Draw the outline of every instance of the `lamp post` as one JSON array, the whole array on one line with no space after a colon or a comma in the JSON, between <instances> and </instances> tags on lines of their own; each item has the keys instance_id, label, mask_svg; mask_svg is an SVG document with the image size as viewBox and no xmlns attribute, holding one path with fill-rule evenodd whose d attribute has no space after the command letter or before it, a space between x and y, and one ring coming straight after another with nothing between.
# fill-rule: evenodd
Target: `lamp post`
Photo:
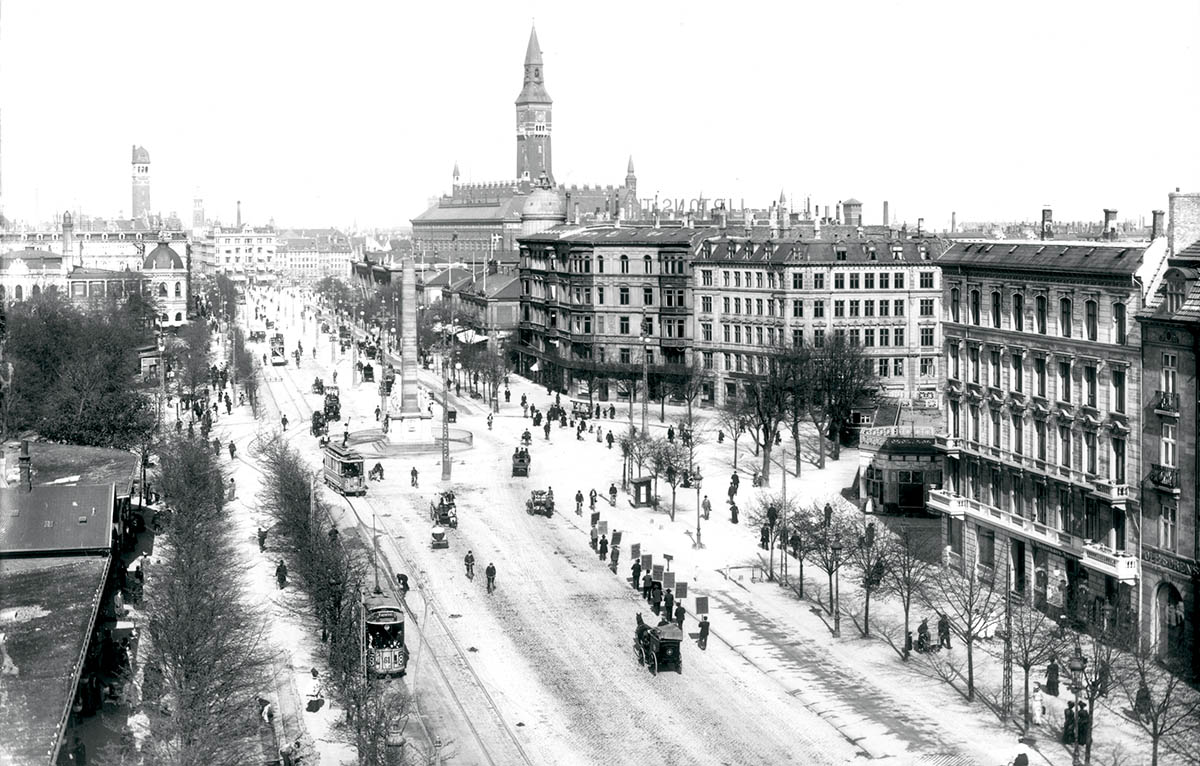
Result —
<instances>
[{"instance_id":1,"label":"lamp post","mask_svg":"<svg viewBox=\"0 0 1200 766\"><path fill-rule=\"evenodd\" d=\"M834 596L833 601L834 613L833 615L834 619L833 638L840 638L840 569L842 546L840 542L835 541L831 548L833 556L834 574Z\"/></svg>"},{"instance_id":2,"label":"lamp post","mask_svg":"<svg viewBox=\"0 0 1200 766\"><path fill-rule=\"evenodd\" d=\"M449 421L448 417L449 405L448 394L449 380L447 376L444 382L443 387L442 460L442 481L450 481L451 477L451 467L449 445ZM455 362L454 366L455 370L461 370L461 363Z\"/></svg>"},{"instance_id":3,"label":"lamp post","mask_svg":"<svg viewBox=\"0 0 1200 766\"><path fill-rule=\"evenodd\" d=\"M649 345L651 339L644 308L643 313L640 330L641 330L641 340L643 344L642 364L643 392L642 415L642 433L647 434L647 420L649 393L648 378L648 364Z\"/></svg>"},{"instance_id":4,"label":"lamp post","mask_svg":"<svg viewBox=\"0 0 1200 766\"><path fill-rule=\"evenodd\" d=\"M693 469L691 476L691 481L695 484L697 501L696 504L696 534L694 548L704 548L701 539L701 483L703 479L698 463Z\"/></svg>"},{"instance_id":5,"label":"lamp post","mask_svg":"<svg viewBox=\"0 0 1200 766\"><path fill-rule=\"evenodd\" d=\"M1068 661L1068 668L1071 675L1071 681L1070 690L1074 696L1076 710L1073 725L1073 743L1072 762L1073 766L1077 766L1081 763L1079 743L1080 736L1079 715L1080 694L1083 689L1083 674L1088 660L1083 656L1077 643L1073 654Z\"/></svg>"}]
</instances>

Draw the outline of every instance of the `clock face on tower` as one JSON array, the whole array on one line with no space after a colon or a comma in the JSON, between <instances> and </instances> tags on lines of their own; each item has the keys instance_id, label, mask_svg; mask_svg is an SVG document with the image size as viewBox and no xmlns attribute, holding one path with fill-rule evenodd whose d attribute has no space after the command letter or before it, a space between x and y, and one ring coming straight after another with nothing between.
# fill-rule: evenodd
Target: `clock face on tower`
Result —
<instances>
[{"instance_id":1,"label":"clock face on tower","mask_svg":"<svg viewBox=\"0 0 1200 766\"><path fill-rule=\"evenodd\" d=\"M540 78L540 68L535 67L534 72L534 78Z\"/></svg>"}]
</instances>

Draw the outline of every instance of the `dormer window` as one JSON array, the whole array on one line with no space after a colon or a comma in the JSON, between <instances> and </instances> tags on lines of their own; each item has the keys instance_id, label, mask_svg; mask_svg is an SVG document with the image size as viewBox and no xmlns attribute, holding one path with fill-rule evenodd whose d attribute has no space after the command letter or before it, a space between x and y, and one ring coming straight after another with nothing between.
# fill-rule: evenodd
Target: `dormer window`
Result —
<instances>
[{"instance_id":1,"label":"dormer window","mask_svg":"<svg viewBox=\"0 0 1200 766\"><path fill-rule=\"evenodd\" d=\"M1185 296L1185 285L1183 280L1177 279L1171 279L1166 281L1165 292L1167 312L1172 313L1178 312L1182 307Z\"/></svg>"},{"instance_id":2,"label":"dormer window","mask_svg":"<svg viewBox=\"0 0 1200 766\"><path fill-rule=\"evenodd\" d=\"M835 257L837 261L846 261L847 257L847 251L844 247L840 247L835 250Z\"/></svg>"}]
</instances>

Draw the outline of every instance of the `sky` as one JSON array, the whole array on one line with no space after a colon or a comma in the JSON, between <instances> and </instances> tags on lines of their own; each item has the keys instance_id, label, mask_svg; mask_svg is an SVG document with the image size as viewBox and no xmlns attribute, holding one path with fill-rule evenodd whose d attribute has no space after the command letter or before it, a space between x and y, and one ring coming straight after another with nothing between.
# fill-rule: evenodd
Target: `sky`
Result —
<instances>
[{"instance_id":1,"label":"sky","mask_svg":"<svg viewBox=\"0 0 1200 766\"><path fill-rule=\"evenodd\" d=\"M1200 1L966 1L746 2L473 2L175 0L0 0L0 180L6 216L35 222L67 209L108 216L130 215L130 149L135 142L150 151L153 209L191 220L192 198L204 198L207 216L231 223L241 199L244 221L285 226L405 226L436 195L449 192L454 163L471 182L515 178L515 101L531 24L536 23L553 110L554 173L559 184L622 184L628 157L634 157L641 197L730 199L763 208L783 192L795 208L855 197L864 202L864 223L879 223L887 199L893 219L938 229L956 220L1034 220L1048 203L1059 220L1099 220L1106 206L1135 221L1166 205L1169 191L1200 191L1200 47Z\"/></svg>"}]
</instances>

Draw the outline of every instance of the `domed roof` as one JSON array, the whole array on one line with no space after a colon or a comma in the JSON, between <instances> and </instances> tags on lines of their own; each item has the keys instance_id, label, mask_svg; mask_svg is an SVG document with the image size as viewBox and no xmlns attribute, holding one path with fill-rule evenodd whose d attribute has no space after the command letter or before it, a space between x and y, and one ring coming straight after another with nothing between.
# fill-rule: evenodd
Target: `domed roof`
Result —
<instances>
[{"instance_id":1,"label":"domed roof","mask_svg":"<svg viewBox=\"0 0 1200 766\"><path fill-rule=\"evenodd\" d=\"M161 243L145 257L143 264L143 270L162 270L181 269L185 268L181 257L169 246L164 242Z\"/></svg>"},{"instance_id":2,"label":"domed roof","mask_svg":"<svg viewBox=\"0 0 1200 766\"><path fill-rule=\"evenodd\" d=\"M566 215L566 209L565 200L555 191L550 186L548 178L543 172L538 184L533 189L523 205L521 215L522 219L556 220L565 221Z\"/></svg>"}]
</instances>

